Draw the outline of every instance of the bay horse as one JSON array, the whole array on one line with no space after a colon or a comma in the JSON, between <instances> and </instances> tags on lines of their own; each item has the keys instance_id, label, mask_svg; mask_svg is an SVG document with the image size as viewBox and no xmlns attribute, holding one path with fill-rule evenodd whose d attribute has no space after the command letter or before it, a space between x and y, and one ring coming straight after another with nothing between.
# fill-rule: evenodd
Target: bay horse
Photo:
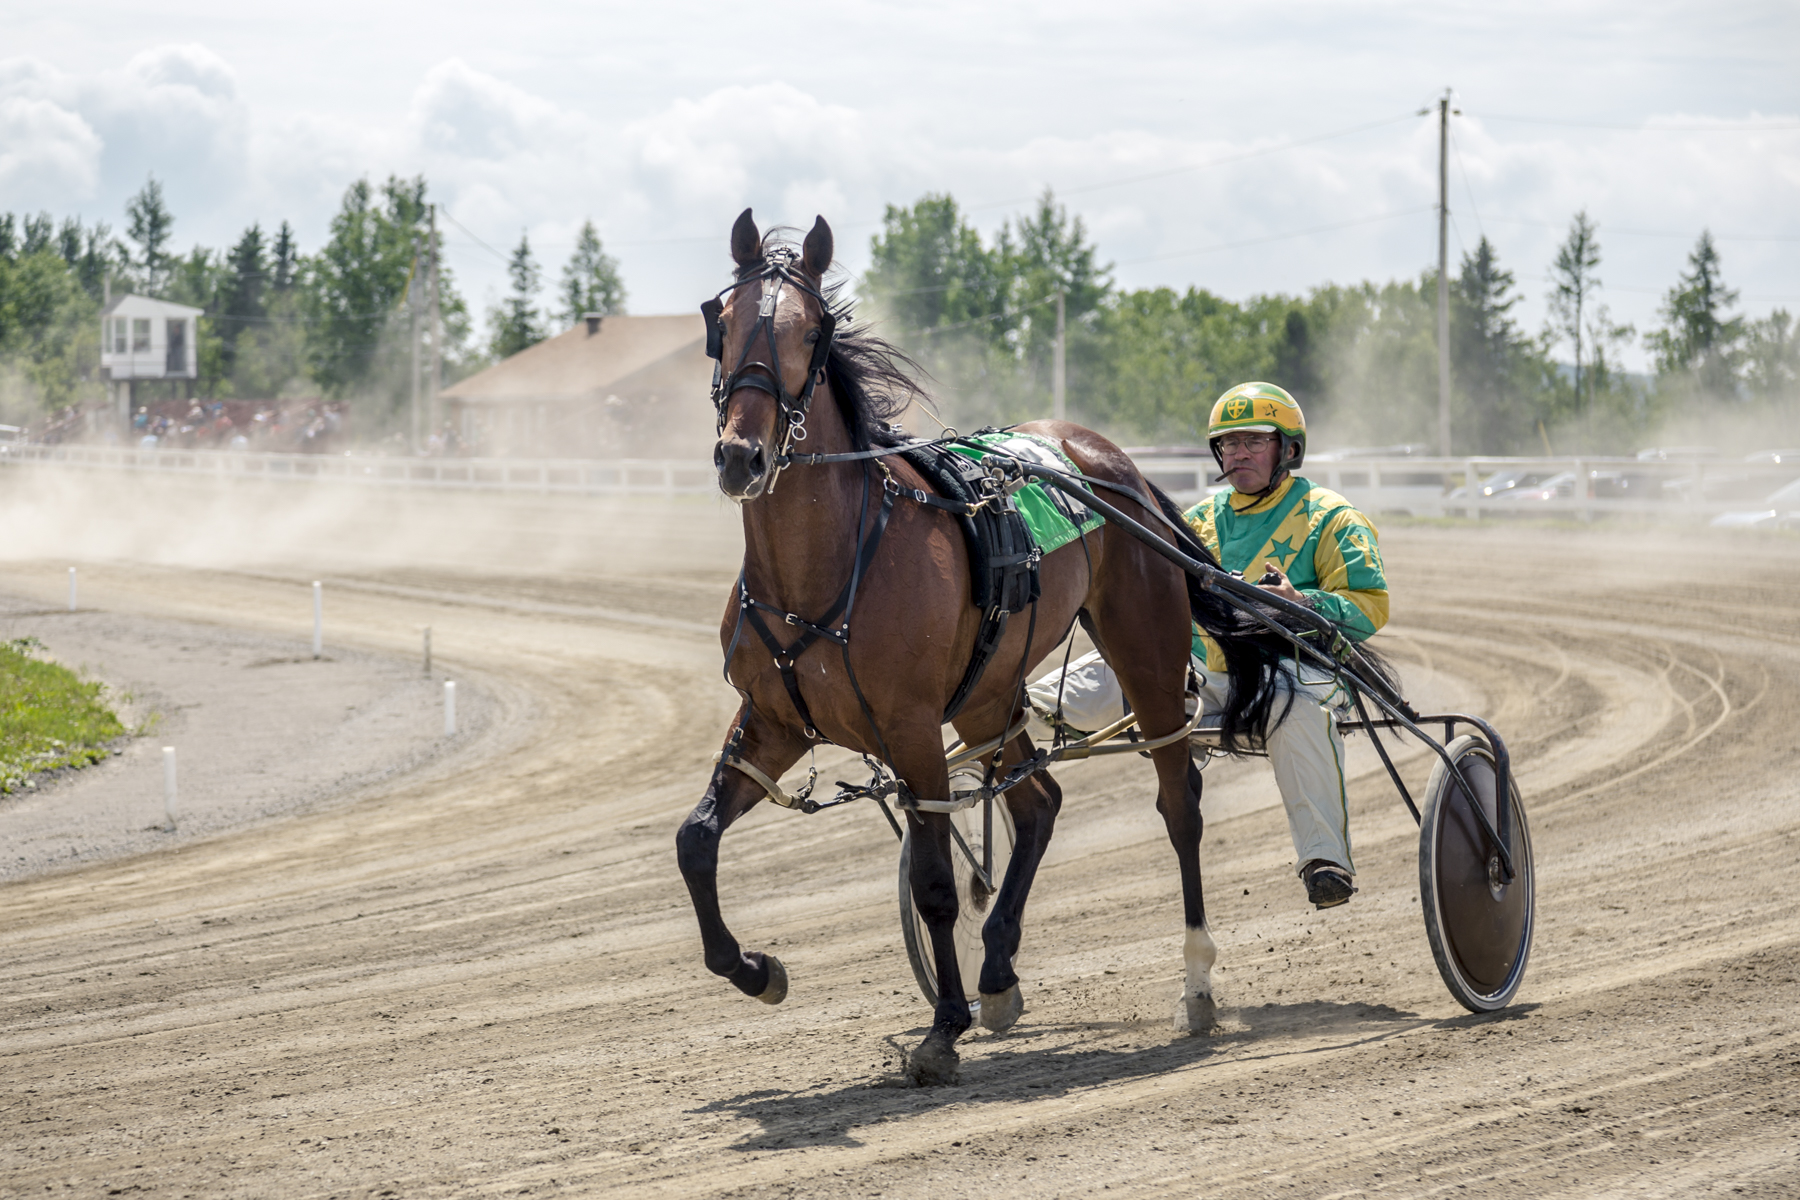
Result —
<instances>
[{"instance_id":1,"label":"bay horse","mask_svg":"<svg viewBox=\"0 0 1800 1200\"><path fill-rule=\"evenodd\" d=\"M911 835L910 886L929 933L939 999L928 1035L908 1057L908 1073L920 1085L954 1081L959 1059L954 1043L973 1020L951 935L957 909L948 818L915 803L951 799L941 724L971 658L983 614L971 601L971 570L957 523L911 494L931 491L920 472L882 449L902 440L892 422L921 393L903 354L861 328L849 329L825 276L833 261L833 235L821 215L797 251L773 232L765 239L747 208L731 230L734 280L706 306L710 354L718 358L716 467L720 490L740 505L745 543L742 573L721 621L726 678L744 697L706 791L677 834L678 861L698 918L707 968L750 996L775 1005L788 993L787 971L774 955L743 948L722 919L716 877L720 839L811 747L828 742L882 761L902 784L895 792ZM1117 674L1146 739L1183 728L1191 630L1196 619L1221 641L1234 678L1227 730L1257 729L1269 717L1275 649L1235 612L1134 539L1103 526L1042 558L1040 594L1029 619L1009 622L987 670L950 723L968 746L1003 737L1022 713L1022 683L1080 619ZM1058 784L1041 769L1003 793L1017 833L1014 851L984 927L979 1016L985 1029L1006 1030L1024 1011L1013 960L1020 943L1022 913L1063 799ZM1217 949L1207 929L1199 859L1201 778L1184 738L1151 752L1158 780L1157 806L1175 852L1182 887L1186 972L1175 1012L1176 1029L1203 1033L1216 1021L1210 976ZM1112 502L1206 562L1211 556L1165 516L1174 511L1119 448L1094 431L1063 421L1034 421L1016 428L1056 441L1084 476L1122 486ZM1022 732L1003 745L1001 771L1033 753Z\"/></svg>"}]
</instances>

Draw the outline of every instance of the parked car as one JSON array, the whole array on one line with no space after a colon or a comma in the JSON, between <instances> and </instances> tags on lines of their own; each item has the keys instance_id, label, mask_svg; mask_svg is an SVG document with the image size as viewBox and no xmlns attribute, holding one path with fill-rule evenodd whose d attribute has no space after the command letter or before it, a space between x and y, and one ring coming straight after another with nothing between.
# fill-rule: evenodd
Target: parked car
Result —
<instances>
[{"instance_id":1,"label":"parked car","mask_svg":"<svg viewBox=\"0 0 1800 1200\"><path fill-rule=\"evenodd\" d=\"M1763 507L1759 509L1727 512L1717 516L1710 523L1713 527L1743 529L1800 529L1800 480L1796 480L1777 490L1765 498Z\"/></svg>"},{"instance_id":2,"label":"parked car","mask_svg":"<svg viewBox=\"0 0 1800 1200\"><path fill-rule=\"evenodd\" d=\"M1574 496L1578 476L1573 471L1565 471L1549 477L1534 485L1514 488L1500 494L1500 498L1509 503L1516 503L1522 506L1557 499L1566 499Z\"/></svg>"},{"instance_id":3,"label":"parked car","mask_svg":"<svg viewBox=\"0 0 1800 1200\"><path fill-rule=\"evenodd\" d=\"M1744 462L1752 464L1772 464L1776 465L1787 464L1800 465L1800 449L1778 449L1757 452L1746 456Z\"/></svg>"},{"instance_id":4,"label":"parked car","mask_svg":"<svg viewBox=\"0 0 1800 1200\"><path fill-rule=\"evenodd\" d=\"M1590 496L1596 499L1638 499L1660 501L1670 498L1666 490L1665 476L1654 472L1597 469L1590 472Z\"/></svg>"},{"instance_id":5,"label":"parked car","mask_svg":"<svg viewBox=\"0 0 1800 1200\"><path fill-rule=\"evenodd\" d=\"M1379 458L1399 458L1428 456L1431 450L1423 444L1399 444L1381 447L1370 447L1350 448L1308 453L1307 462L1337 462L1356 459Z\"/></svg>"},{"instance_id":6,"label":"parked car","mask_svg":"<svg viewBox=\"0 0 1800 1200\"><path fill-rule=\"evenodd\" d=\"M1788 470L1766 466L1719 466L1671 480L1665 486L1671 497L1692 502L1740 502L1754 503L1770 494L1771 489L1784 483L1793 476L1790 463Z\"/></svg>"},{"instance_id":7,"label":"parked car","mask_svg":"<svg viewBox=\"0 0 1800 1200\"><path fill-rule=\"evenodd\" d=\"M1495 472L1479 482L1477 494L1483 497L1500 496L1519 488L1530 488L1540 486L1555 473L1545 468L1511 468ZM1468 498L1468 489L1466 485L1453 489L1448 499Z\"/></svg>"},{"instance_id":8,"label":"parked car","mask_svg":"<svg viewBox=\"0 0 1800 1200\"><path fill-rule=\"evenodd\" d=\"M1724 457L1720 451L1711 447L1666 447L1664 448L1649 448L1638 451L1636 457L1639 461L1652 462L1673 462L1715 459Z\"/></svg>"}]
</instances>

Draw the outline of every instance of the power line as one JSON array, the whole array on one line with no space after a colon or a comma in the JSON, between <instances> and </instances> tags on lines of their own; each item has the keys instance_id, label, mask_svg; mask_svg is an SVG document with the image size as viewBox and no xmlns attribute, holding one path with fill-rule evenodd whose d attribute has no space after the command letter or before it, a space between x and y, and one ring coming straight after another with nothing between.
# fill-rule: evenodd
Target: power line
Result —
<instances>
[{"instance_id":1,"label":"power line","mask_svg":"<svg viewBox=\"0 0 1800 1200\"><path fill-rule=\"evenodd\" d=\"M1162 253L1124 261L1115 265L1129 265L1178 257L1210 253L1309 236L1320 233L1414 215L1434 210L1436 205L1423 205L1289 232L1189 249Z\"/></svg>"},{"instance_id":2,"label":"power line","mask_svg":"<svg viewBox=\"0 0 1800 1200\"><path fill-rule=\"evenodd\" d=\"M1105 189L1161 179L1283 152L1303 146L1347 136L1413 119L1415 114L1409 113L1401 116L1393 117L1286 142L1277 145L1165 170L1057 191L1058 196L1078 195ZM965 211L972 212L1032 202L1037 196L966 206Z\"/></svg>"},{"instance_id":3,"label":"power line","mask_svg":"<svg viewBox=\"0 0 1800 1200\"><path fill-rule=\"evenodd\" d=\"M1640 132L1738 132L1751 133L1800 130L1800 124L1792 123L1753 126L1725 124L1703 125L1673 125L1631 124L1496 114L1470 113L1485 120L1516 123Z\"/></svg>"},{"instance_id":4,"label":"power line","mask_svg":"<svg viewBox=\"0 0 1800 1200\"><path fill-rule=\"evenodd\" d=\"M448 220L480 246L493 254L503 262L510 263L510 256L497 250L477 236L453 216L448 209L440 204L439 209Z\"/></svg>"},{"instance_id":5,"label":"power line","mask_svg":"<svg viewBox=\"0 0 1800 1200\"><path fill-rule=\"evenodd\" d=\"M1478 231L1485 238L1485 228L1477 207L1471 183L1464 162L1461 157L1459 144L1452 131L1450 137L1451 145L1456 158L1457 164L1465 184L1465 190L1470 200L1471 210L1477 221Z\"/></svg>"},{"instance_id":6,"label":"power line","mask_svg":"<svg viewBox=\"0 0 1800 1200\"><path fill-rule=\"evenodd\" d=\"M1666 295L1671 289L1667 287L1649 287L1609 284L1596 290L1603 291L1619 291L1639 294ZM1800 295L1749 295L1740 297L1741 300L1756 302L1800 302ZM1516 277L1529 282L1549 283L1555 281L1547 277L1521 274Z\"/></svg>"},{"instance_id":7,"label":"power line","mask_svg":"<svg viewBox=\"0 0 1800 1200\"><path fill-rule=\"evenodd\" d=\"M1782 242L1800 242L1800 234L1731 234L1712 233L1714 241ZM1619 227L1608 227L1607 233L1635 236L1678 238L1687 239L1697 237L1693 231L1648 230ZM1557 223L1535 219L1499 216L1493 216L1489 218L1500 222L1558 229L1564 227Z\"/></svg>"}]
</instances>

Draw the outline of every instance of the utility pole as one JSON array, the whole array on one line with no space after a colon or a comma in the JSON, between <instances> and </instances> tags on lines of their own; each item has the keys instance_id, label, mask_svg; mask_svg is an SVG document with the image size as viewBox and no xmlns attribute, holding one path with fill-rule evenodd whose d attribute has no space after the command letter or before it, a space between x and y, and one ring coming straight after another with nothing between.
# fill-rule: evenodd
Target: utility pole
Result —
<instances>
[{"instance_id":1,"label":"utility pole","mask_svg":"<svg viewBox=\"0 0 1800 1200\"><path fill-rule=\"evenodd\" d=\"M421 367L422 307L420 301L420 292L424 282L424 257L420 240L414 236L415 261L407 297L411 326L411 394L410 399L411 453L418 456L422 448L421 427Z\"/></svg>"},{"instance_id":2,"label":"utility pole","mask_svg":"<svg viewBox=\"0 0 1800 1200\"><path fill-rule=\"evenodd\" d=\"M1451 91L1447 87L1438 105L1440 122L1439 219L1439 251L1437 287L1437 327L1439 388L1438 411L1439 456L1450 457L1451 451L1450 364L1448 283L1448 223L1447 190L1448 119L1451 114L1450 103Z\"/></svg>"},{"instance_id":3,"label":"utility pole","mask_svg":"<svg viewBox=\"0 0 1800 1200\"><path fill-rule=\"evenodd\" d=\"M440 294L440 249L435 219L435 203L429 206L429 252L430 358L428 406L431 430L437 431L443 422L439 410L439 394L442 384L442 332Z\"/></svg>"},{"instance_id":4,"label":"utility pole","mask_svg":"<svg viewBox=\"0 0 1800 1200\"><path fill-rule=\"evenodd\" d=\"M1056 319L1052 378L1053 400L1053 417L1059 421L1066 420L1066 359L1065 292L1059 288L1056 294Z\"/></svg>"}]
</instances>

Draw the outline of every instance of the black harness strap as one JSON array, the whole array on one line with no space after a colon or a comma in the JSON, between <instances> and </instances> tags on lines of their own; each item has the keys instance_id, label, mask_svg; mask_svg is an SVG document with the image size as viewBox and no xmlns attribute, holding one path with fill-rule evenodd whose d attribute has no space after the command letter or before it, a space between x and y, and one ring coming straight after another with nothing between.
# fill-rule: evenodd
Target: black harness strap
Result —
<instances>
[{"instance_id":1,"label":"black harness strap","mask_svg":"<svg viewBox=\"0 0 1800 1200\"><path fill-rule=\"evenodd\" d=\"M795 666L799 658L821 638L842 646L847 670L850 621L857 592L882 542L897 492L885 488L868 537L862 540L853 562L851 576L827 612L814 622L760 601L750 596L745 575L741 570L739 582L740 622L748 623L770 653L808 738L823 740L801 690ZM784 647L777 641L762 616L765 612L802 631L791 645ZM882 739L858 685L855 691L879 743ZM859 526L868 506L869 478L865 473L863 495L859 510ZM735 650L737 639L735 632L731 648Z\"/></svg>"}]
</instances>

